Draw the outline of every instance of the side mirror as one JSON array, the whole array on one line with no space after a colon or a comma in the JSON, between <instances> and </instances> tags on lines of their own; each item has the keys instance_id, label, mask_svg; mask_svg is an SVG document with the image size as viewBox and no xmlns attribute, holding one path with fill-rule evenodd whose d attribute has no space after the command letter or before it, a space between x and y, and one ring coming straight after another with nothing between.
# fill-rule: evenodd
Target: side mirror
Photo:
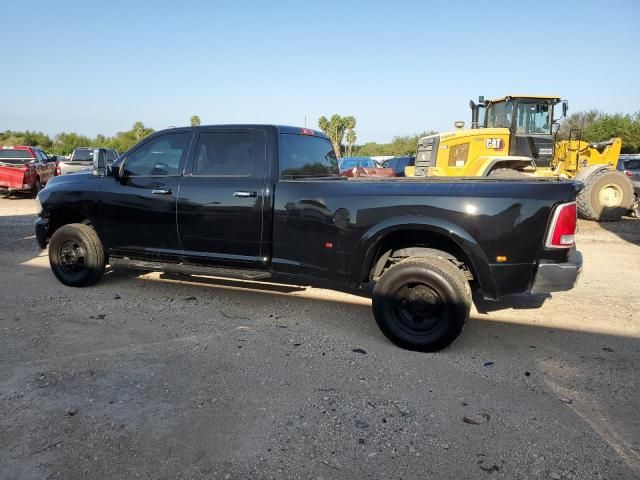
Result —
<instances>
[{"instance_id":1,"label":"side mirror","mask_svg":"<svg viewBox=\"0 0 640 480\"><path fill-rule=\"evenodd\" d=\"M93 154L93 175L102 177L106 176L107 168L107 151L103 147L98 149L94 149Z\"/></svg>"},{"instance_id":2,"label":"side mirror","mask_svg":"<svg viewBox=\"0 0 640 480\"><path fill-rule=\"evenodd\" d=\"M563 117L566 117L568 109L568 101L563 99L562 104Z\"/></svg>"}]
</instances>

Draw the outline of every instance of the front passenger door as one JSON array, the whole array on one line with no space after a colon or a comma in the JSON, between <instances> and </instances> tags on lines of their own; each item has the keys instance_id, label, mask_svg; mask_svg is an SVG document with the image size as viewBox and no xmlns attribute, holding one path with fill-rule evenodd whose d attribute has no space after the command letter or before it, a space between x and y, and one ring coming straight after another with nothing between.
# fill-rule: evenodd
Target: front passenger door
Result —
<instances>
[{"instance_id":1,"label":"front passenger door","mask_svg":"<svg viewBox=\"0 0 640 480\"><path fill-rule=\"evenodd\" d=\"M181 249L176 226L176 202L180 180L193 133L193 129L177 129L151 136L112 166L117 172L116 177L105 177L101 194L101 236L112 253L132 256L144 252L146 258L149 254L161 257L178 255Z\"/></svg>"}]
</instances>

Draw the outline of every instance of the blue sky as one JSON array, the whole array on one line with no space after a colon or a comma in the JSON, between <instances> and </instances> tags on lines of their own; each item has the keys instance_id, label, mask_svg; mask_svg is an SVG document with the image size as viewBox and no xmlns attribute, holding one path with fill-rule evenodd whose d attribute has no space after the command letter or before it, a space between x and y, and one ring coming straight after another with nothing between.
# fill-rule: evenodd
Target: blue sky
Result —
<instances>
[{"instance_id":1,"label":"blue sky","mask_svg":"<svg viewBox=\"0 0 640 480\"><path fill-rule=\"evenodd\" d=\"M260 1L142 2L112 0L108 2L68 1L20 2L4 0L0 6L4 74L0 76L0 130L41 130L51 134L63 131L109 135L129 128L137 119L156 129L187 124L191 114L198 114L205 124L262 122L303 125L306 115L309 126L316 127L318 116L336 113L356 115L358 142L390 140L393 136L417 133L428 129L449 130L458 118L469 122L468 100L482 94L489 97L518 92L558 94L569 100L570 112L593 108L611 112L631 113L640 110L640 1L474 1L440 2L418 1L264 2Z\"/></svg>"}]
</instances>

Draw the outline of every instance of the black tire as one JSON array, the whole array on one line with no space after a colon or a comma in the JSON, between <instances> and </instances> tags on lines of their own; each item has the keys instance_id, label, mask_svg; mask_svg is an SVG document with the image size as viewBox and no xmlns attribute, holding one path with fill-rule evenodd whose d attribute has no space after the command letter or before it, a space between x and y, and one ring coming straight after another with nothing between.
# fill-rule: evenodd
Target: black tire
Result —
<instances>
[{"instance_id":1,"label":"black tire","mask_svg":"<svg viewBox=\"0 0 640 480\"><path fill-rule=\"evenodd\" d=\"M510 178L520 178L524 176L523 172L509 168L498 168L491 171L488 175L489 177Z\"/></svg>"},{"instance_id":2,"label":"black tire","mask_svg":"<svg viewBox=\"0 0 640 480\"><path fill-rule=\"evenodd\" d=\"M453 262L441 257L429 256L427 257L410 257L394 265L382 274L374 289L372 306L375 319L380 329L387 338L400 347L416 351L431 352L441 350L450 344L459 336L469 315L471 304L471 290L463 273Z\"/></svg>"},{"instance_id":3,"label":"black tire","mask_svg":"<svg viewBox=\"0 0 640 480\"><path fill-rule=\"evenodd\" d=\"M41 181L39 177L36 177L34 184L34 187L32 188L32 192L35 198L38 194L42 189L42 185Z\"/></svg>"},{"instance_id":4,"label":"black tire","mask_svg":"<svg viewBox=\"0 0 640 480\"><path fill-rule=\"evenodd\" d=\"M70 287L83 287L93 285L100 279L104 272L106 263L106 258L102 244L97 234L93 228L87 225L75 223L62 226L54 232L49 243L49 260L53 272L60 282Z\"/></svg>"},{"instance_id":5,"label":"black tire","mask_svg":"<svg viewBox=\"0 0 640 480\"><path fill-rule=\"evenodd\" d=\"M577 207L581 218L600 222L619 221L631 208L634 198L633 184L622 174L614 170L602 169L589 176L584 183L584 187L577 197Z\"/></svg>"}]
</instances>

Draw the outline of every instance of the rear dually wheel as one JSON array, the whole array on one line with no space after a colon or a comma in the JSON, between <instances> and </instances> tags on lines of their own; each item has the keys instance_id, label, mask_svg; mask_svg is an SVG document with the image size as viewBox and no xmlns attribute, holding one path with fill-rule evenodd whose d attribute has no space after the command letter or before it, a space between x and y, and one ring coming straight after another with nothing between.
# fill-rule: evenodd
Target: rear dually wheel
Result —
<instances>
[{"instance_id":1,"label":"rear dually wheel","mask_svg":"<svg viewBox=\"0 0 640 480\"><path fill-rule=\"evenodd\" d=\"M469 315L471 303L471 292L463 271L448 259L435 256L425 257L410 257L397 263L386 270L379 279L374 289L372 306L375 319L380 329L392 342L406 349L428 352L442 350L458 337Z\"/></svg>"}]
</instances>

